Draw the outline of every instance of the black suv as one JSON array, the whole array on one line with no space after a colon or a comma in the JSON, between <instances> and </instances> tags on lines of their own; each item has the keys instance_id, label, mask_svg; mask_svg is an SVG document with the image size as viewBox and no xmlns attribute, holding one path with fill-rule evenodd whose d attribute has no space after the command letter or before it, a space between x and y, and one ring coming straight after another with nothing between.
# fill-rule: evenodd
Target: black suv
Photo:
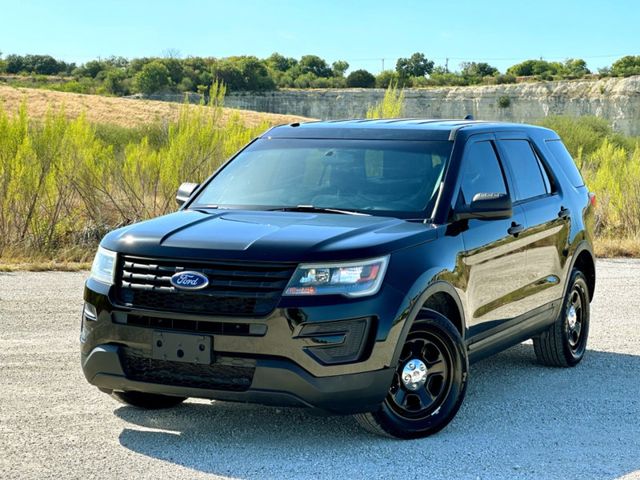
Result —
<instances>
[{"instance_id":1,"label":"black suv","mask_svg":"<svg viewBox=\"0 0 640 480\"><path fill-rule=\"evenodd\" d=\"M170 407L192 397L288 406L315 407L332 413L353 413L364 427L381 434L404 438L427 436L443 428L455 415L465 395L469 363L531 338L536 356L546 366L574 367L585 354L589 325L589 308L596 282L592 238L595 202L558 135L547 129L526 125L471 121L409 120L316 122L275 127L243 149L202 184L183 184L178 192L179 212L111 231L102 241L85 287L81 337L82 367L87 381L124 402L142 408Z\"/></svg>"}]
</instances>

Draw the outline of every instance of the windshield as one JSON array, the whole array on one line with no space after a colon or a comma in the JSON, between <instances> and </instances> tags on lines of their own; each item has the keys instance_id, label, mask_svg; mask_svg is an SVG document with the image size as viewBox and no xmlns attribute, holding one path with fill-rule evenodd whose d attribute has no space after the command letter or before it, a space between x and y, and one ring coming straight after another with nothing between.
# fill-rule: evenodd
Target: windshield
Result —
<instances>
[{"instance_id":1,"label":"windshield","mask_svg":"<svg viewBox=\"0 0 640 480\"><path fill-rule=\"evenodd\" d=\"M260 139L252 144L215 175L189 208L246 208L259 209L309 207L357 211L362 213L407 216L430 216L451 150L451 142L442 141L352 140L329 139Z\"/></svg>"}]
</instances>

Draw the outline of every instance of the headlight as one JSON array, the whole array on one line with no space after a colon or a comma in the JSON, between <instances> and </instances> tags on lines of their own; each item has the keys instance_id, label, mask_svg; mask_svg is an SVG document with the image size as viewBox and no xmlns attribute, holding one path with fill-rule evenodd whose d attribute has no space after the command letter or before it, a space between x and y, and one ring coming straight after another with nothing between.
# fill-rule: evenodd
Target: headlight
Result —
<instances>
[{"instance_id":1,"label":"headlight","mask_svg":"<svg viewBox=\"0 0 640 480\"><path fill-rule=\"evenodd\" d=\"M101 282L108 284L113 284L114 278L116 253L105 249L101 247L99 247L93 262L90 274L90 277Z\"/></svg>"},{"instance_id":2,"label":"headlight","mask_svg":"<svg viewBox=\"0 0 640 480\"><path fill-rule=\"evenodd\" d=\"M373 295L379 291L388 264L389 256L367 260L345 263L317 264L302 264L298 267L284 292L288 296L305 296L339 294L350 297Z\"/></svg>"}]
</instances>

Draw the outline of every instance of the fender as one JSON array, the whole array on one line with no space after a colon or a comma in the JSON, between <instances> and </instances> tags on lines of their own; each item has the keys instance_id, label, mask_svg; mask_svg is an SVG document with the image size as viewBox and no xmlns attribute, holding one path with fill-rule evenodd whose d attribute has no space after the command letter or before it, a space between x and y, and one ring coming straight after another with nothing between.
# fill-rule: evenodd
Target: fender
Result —
<instances>
[{"instance_id":1,"label":"fender","mask_svg":"<svg viewBox=\"0 0 640 480\"><path fill-rule=\"evenodd\" d=\"M573 252L571 256L571 260L569 263L569 267L566 273L566 277L564 282L563 295L562 299L566 294L568 288L568 284L571 276L571 272L575 265L576 261L578 257L583 251L587 251L591 257L593 261L595 267L595 257L591 248L587 240L583 239L578 243ZM594 288L591 296L592 298L595 291L595 278L594 280Z\"/></svg>"},{"instance_id":2,"label":"fender","mask_svg":"<svg viewBox=\"0 0 640 480\"><path fill-rule=\"evenodd\" d=\"M454 287L449 283L442 280L437 280L424 289L421 294L409 302L414 303L409 314L405 321L398 339L391 362L391 367L395 368L399 359L403 347L410 329L417 318L426 311L431 312L435 315L444 316L440 313L429 309L423 309L422 306L430 296L440 292L444 292L450 295L454 300L460 314L462 325L462 331L461 335L464 341L466 334L466 324L464 312L461 301Z\"/></svg>"}]
</instances>

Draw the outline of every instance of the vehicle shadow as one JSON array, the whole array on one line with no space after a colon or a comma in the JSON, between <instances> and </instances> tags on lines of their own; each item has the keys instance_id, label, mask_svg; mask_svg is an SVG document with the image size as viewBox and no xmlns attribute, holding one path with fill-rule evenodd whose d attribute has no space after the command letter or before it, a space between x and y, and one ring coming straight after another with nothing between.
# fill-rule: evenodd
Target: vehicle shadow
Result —
<instances>
[{"instance_id":1,"label":"vehicle shadow","mask_svg":"<svg viewBox=\"0 0 640 480\"><path fill-rule=\"evenodd\" d=\"M640 388L638 384L640 356L588 350L585 360L575 369L546 368L536 364L531 345L520 345L472 366L466 399L454 422L434 437L412 441L399 441L373 436L360 429L352 417L319 416L302 409L278 409L252 405L217 402L213 404L188 402L174 410L144 411L130 407L120 407L114 413L131 425L124 428L119 438L121 445L135 452L203 472L237 478L418 478L618 478L627 474L640 474Z\"/></svg>"}]
</instances>

